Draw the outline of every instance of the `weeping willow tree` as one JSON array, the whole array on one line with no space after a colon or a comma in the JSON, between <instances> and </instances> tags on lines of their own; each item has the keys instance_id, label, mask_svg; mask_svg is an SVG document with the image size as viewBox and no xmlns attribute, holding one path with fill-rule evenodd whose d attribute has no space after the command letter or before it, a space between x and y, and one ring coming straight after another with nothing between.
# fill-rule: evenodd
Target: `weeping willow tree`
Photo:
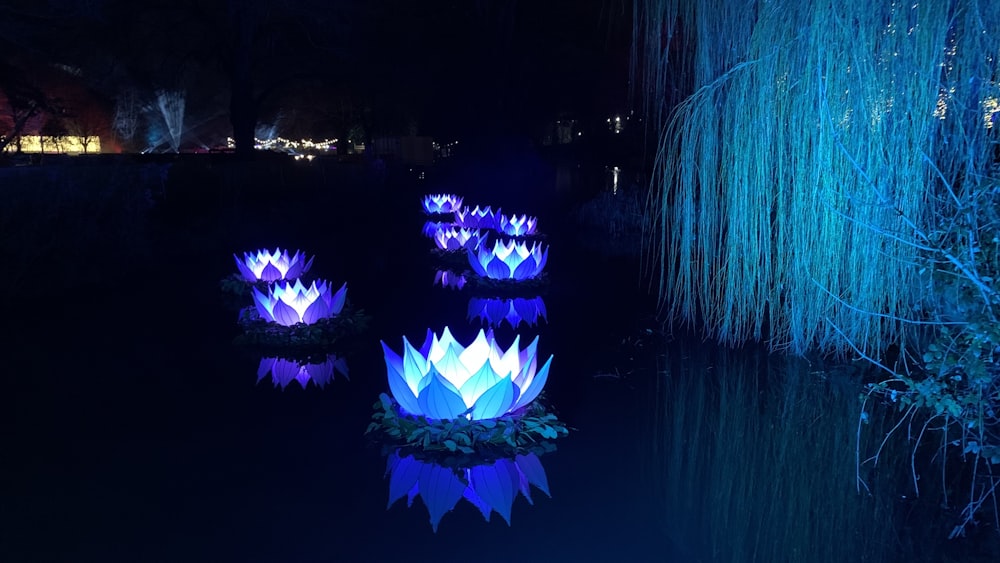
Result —
<instances>
[{"instance_id":1,"label":"weeping willow tree","mask_svg":"<svg viewBox=\"0 0 1000 563\"><path fill-rule=\"evenodd\" d=\"M986 176L995 159L991 152L991 104L997 100L997 57L1000 53L1000 3L993 0L944 0L929 2L873 2L857 0L747 0L635 0L636 72L644 89L647 116L662 122L649 209L652 216L645 261L670 319L703 325L709 334L729 344L766 339L772 348L801 353L809 351L876 353L892 343L903 344L923 321L919 309L928 287L920 267L934 208L948 190L958 190ZM683 87L689 95L678 99L676 88Z\"/></svg>"}]
</instances>

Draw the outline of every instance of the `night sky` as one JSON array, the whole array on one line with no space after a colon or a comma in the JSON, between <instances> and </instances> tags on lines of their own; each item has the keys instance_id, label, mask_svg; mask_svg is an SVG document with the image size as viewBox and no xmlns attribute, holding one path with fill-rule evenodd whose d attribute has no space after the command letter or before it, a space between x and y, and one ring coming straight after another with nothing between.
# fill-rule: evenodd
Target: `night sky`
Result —
<instances>
[{"instance_id":1,"label":"night sky","mask_svg":"<svg viewBox=\"0 0 1000 563\"><path fill-rule=\"evenodd\" d=\"M231 120L279 125L285 136L334 137L363 129L371 136L415 133L453 139L494 135L534 136L545 121L568 117L598 120L626 108L631 3L602 0L581 0L570 2L353 0L332 2L318 0L148 1L101 0L0 2L0 89L29 94L39 90L51 102L73 112L65 83L88 89L88 96L110 107L127 90L146 96L158 90L183 90L186 94L186 123L196 137L209 144L219 135L230 135ZM72 80L50 78L55 69L73 76Z\"/></svg>"}]
</instances>

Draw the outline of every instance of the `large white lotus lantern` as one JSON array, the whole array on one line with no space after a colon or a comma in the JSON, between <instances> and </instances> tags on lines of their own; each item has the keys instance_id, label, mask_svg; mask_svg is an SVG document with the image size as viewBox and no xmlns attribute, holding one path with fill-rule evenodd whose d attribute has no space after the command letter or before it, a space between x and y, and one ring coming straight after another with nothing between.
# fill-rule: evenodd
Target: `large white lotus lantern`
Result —
<instances>
[{"instance_id":1,"label":"large white lotus lantern","mask_svg":"<svg viewBox=\"0 0 1000 563\"><path fill-rule=\"evenodd\" d=\"M545 472L538 456L533 453L518 455L513 458L503 458L465 468L456 469L431 462L417 459L412 455L401 457L398 451L392 453L387 460L387 473L389 477L389 491L388 508L405 496L409 507L418 495L428 510L432 527L435 532L444 515L455 508L460 499L464 498L478 508L487 522L494 510L510 525L513 504L519 493L532 505L531 485L551 497Z\"/></svg>"},{"instance_id":2,"label":"large white lotus lantern","mask_svg":"<svg viewBox=\"0 0 1000 563\"><path fill-rule=\"evenodd\" d=\"M483 208L477 206L473 208L466 207L456 210L454 217L455 223L462 227L469 228L496 229L497 225L497 212L492 211L491 207L487 206Z\"/></svg>"},{"instance_id":3,"label":"large white lotus lantern","mask_svg":"<svg viewBox=\"0 0 1000 563\"><path fill-rule=\"evenodd\" d=\"M261 359L258 369L258 383L270 373L275 386L279 386L283 389L293 380L298 382L304 390L310 381L315 385L321 388L334 379L335 372L339 372L345 377L349 377L349 371L345 360L333 354L328 354L323 361L313 362L304 362L274 357L266 357Z\"/></svg>"},{"instance_id":4,"label":"large white lotus lantern","mask_svg":"<svg viewBox=\"0 0 1000 563\"><path fill-rule=\"evenodd\" d=\"M479 229L473 229L450 227L442 227L437 230L434 236L435 243L441 250L453 251L476 245L481 237L481 233Z\"/></svg>"},{"instance_id":5,"label":"large white lotus lantern","mask_svg":"<svg viewBox=\"0 0 1000 563\"><path fill-rule=\"evenodd\" d=\"M285 279L293 280L299 278L310 269L314 257L310 257L307 261L302 251L296 251L294 255L289 255L288 251L277 248L273 253L267 250L258 250L256 254L245 253L242 260L234 254L239 273L243 279L251 283L259 281L272 282Z\"/></svg>"},{"instance_id":6,"label":"large white lotus lantern","mask_svg":"<svg viewBox=\"0 0 1000 563\"><path fill-rule=\"evenodd\" d=\"M537 218L524 215L519 216L515 215L508 216L501 214L497 218L497 230L511 236L526 236L535 234L537 229Z\"/></svg>"},{"instance_id":7,"label":"large white lotus lantern","mask_svg":"<svg viewBox=\"0 0 1000 563\"><path fill-rule=\"evenodd\" d=\"M534 278L541 274L547 261L548 249L535 241L529 248L526 242L509 240L497 240L491 250L486 244L480 244L475 250L469 249L468 254L469 262L474 271L481 276L498 280L513 280L520 281Z\"/></svg>"},{"instance_id":8,"label":"large white lotus lantern","mask_svg":"<svg viewBox=\"0 0 1000 563\"><path fill-rule=\"evenodd\" d=\"M314 281L308 288L302 284L301 280L297 280L293 283L288 281L278 282L269 288L266 294L254 287L254 298L257 310L262 319L285 326L292 326L299 323L313 324L322 319L333 317L341 312L346 302L346 282L337 292L331 292L329 283L322 280Z\"/></svg>"},{"instance_id":9,"label":"large white lotus lantern","mask_svg":"<svg viewBox=\"0 0 1000 563\"><path fill-rule=\"evenodd\" d=\"M505 351L497 344L492 332L480 330L475 340L467 347L460 346L446 326L440 337L428 330L425 342L419 349L413 347L405 337L402 357L382 342L388 375L389 387L396 401L405 413L437 420L448 420L464 417L471 420L492 419L516 411L529 404L536 398L546 382L552 357L537 371L537 336L527 348L519 350L519 335L515 338L510 348Z\"/></svg>"},{"instance_id":10,"label":"large white lotus lantern","mask_svg":"<svg viewBox=\"0 0 1000 563\"><path fill-rule=\"evenodd\" d=\"M426 213L433 214L452 213L462 208L463 201L463 197L453 194L431 194L425 196L423 200L423 206Z\"/></svg>"}]
</instances>

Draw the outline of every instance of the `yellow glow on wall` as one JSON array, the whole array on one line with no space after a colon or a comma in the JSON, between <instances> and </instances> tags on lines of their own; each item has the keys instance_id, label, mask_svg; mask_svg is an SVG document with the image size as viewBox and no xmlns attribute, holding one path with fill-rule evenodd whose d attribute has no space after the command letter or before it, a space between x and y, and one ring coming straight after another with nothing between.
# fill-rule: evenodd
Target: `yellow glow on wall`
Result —
<instances>
[{"instance_id":1,"label":"yellow glow on wall","mask_svg":"<svg viewBox=\"0 0 1000 563\"><path fill-rule=\"evenodd\" d=\"M96 136L89 137L71 136L51 136L23 135L20 139L20 148L22 153L70 154L97 153L101 152L100 138ZM17 152L17 144L16 140L5 147L4 152Z\"/></svg>"}]
</instances>

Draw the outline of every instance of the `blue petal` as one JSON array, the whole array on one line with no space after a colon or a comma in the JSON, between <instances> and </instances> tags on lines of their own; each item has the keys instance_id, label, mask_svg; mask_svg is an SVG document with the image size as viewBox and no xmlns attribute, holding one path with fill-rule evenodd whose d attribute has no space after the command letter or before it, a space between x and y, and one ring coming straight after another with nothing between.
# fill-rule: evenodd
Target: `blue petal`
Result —
<instances>
[{"instance_id":1,"label":"blue petal","mask_svg":"<svg viewBox=\"0 0 1000 563\"><path fill-rule=\"evenodd\" d=\"M383 343L387 368L387 377L391 393L402 409L409 414L418 415L423 414L416 397L407 383L402 368L402 360Z\"/></svg>"},{"instance_id":2,"label":"blue petal","mask_svg":"<svg viewBox=\"0 0 1000 563\"><path fill-rule=\"evenodd\" d=\"M442 376L435 374L425 388L421 390L417 400L422 411L428 418L448 420L456 418L467 410L466 406L460 395L454 391L454 386L446 384L446 380Z\"/></svg>"},{"instance_id":3,"label":"blue petal","mask_svg":"<svg viewBox=\"0 0 1000 563\"><path fill-rule=\"evenodd\" d=\"M473 467L470 471L470 484L481 499L499 513L509 525L513 502L518 490L519 477L512 461L508 459L501 459L492 465L480 465Z\"/></svg>"},{"instance_id":4,"label":"blue petal","mask_svg":"<svg viewBox=\"0 0 1000 563\"><path fill-rule=\"evenodd\" d=\"M279 299L274 304L272 310L274 320L279 324L286 326L292 326L300 322L301 318L296 310Z\"/></svg>"},{"instance_id":5,"label":"blue petal","mask_svg":"<svg viewBox=\"0 0 1000 563\"><path fill-rule=\"evenodd\" d=\"M399 458L397 453L394 451L391 457L394 462L389 470L390 474L389 492L389 496L386 508L390 507L399 499L408 493L418 481L422 464L411 455L404 458Z\"/></svg>"},{"instance_id":6,"label":"blue petal","mask_svg":"<svg viewBox=\"0 0 1000 563\"><path fill-rule=\"evenodd\" d=\"M347 285L346 281L341 288L333 295L329 309L332 315L336 315L340 314L344 307L346 300Z\"/></svg>"},{"instance_id":7,"label":"blue petal","mask_svg":"<svg viewBox=\"0 0 1000 563\"><path fill-rule=\"evenodd\" d=\"M260 277L263 281L272 282L277 280L282 279L282 275L279 269L269 262L263 269Z\"/></svg>"},{"instance_id":8,"label":"blue petal","mask_svg":"<svg viewBox=\"0 0 1000 563\"><path fill-rule=\"evenodd\" d=\"M525 477L529 483L542 490L545 494L551 498L545 472L540 460L536 454L532 453L525 455L518 455L515 459L518 469Z\"/></svg>"},{"instance_id":9,"label":"blue petal","mask_svg":"<svg viewBox=\"0 0 1000 563\"><path fill-rule=\"evenodd\" d=\"M494 279L511 279L511 270L507 263L500 259L495 257L489 261L486 267L487 277Z\"/></svg>"},{"instance_id":10,"label":"blue petal","mask_svg":"<svg viewBox=\"0 0 1000 563\"><path fill-rule=\"evenodd\" d=\"M451 469L434 464L424 463L420 471L419 482L420 495L430 514L430 522L435 533L439 523L444 514L453 509L462 496L466 485L462 483Z\"/></svg>"},{"instance_id":11,"label":"blue petal","mask_svg":"<svg viewBox=\"0 0 1000 563\"><path fill-rule=\"evenodd\" d=\"M516 397L512 381L508 378L503 378L480 396L473 406L472 415L472 419L486 419L495 418L501 416L507 412L513 404Z\"/></svg>"},{"instance_id":12,"label":"blue petal","mask_svg":"<svg viewBox=\"0 0 1000 563\"><path fill-rule=\"evenodd\" d=\"M554 356L550 356L542 368L536 374L530 385L526 387L522 387L521 391L522 395L518 399L514 406L511 410L516 410L528 404L535 399L543 388L547 380L549 369Z\"/></svg>"},{"instance_id":13,"label":"blue petal","mask_svg":"<svg viewBox=\"0 0 1000 563\"><path fill-rule=\"evenodd\" d=\"M469 248L468 253L468 257L470 265L477 274L482 277L488 277L487 272L482 263L480 259L481 254L477 251Z\"/></svg>"},{"instance_id":14,"label":"blue petal","mask_svg":"<svg viewBox=\"0 0 1000 563\"><path fill-rule=\"evenodd\" d=\"M536 264L533 258L529 257L516 266L512 275L513 278L517 280L522 280L535 277L539 272L536 268Z\"/></svg>"}]
</instances>

